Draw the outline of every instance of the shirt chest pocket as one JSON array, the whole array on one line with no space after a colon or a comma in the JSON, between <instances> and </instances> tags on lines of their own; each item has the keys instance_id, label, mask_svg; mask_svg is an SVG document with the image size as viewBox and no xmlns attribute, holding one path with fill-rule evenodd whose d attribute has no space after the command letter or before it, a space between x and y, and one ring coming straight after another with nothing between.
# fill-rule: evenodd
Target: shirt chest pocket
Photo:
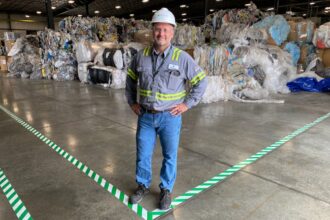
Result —
<instances>
[{"instance_id":1,"label":"shirt chest pocket","mask_svg":"<svg viewBox=\"0 0 330 220\"><path fill-rule=\"evenodd\" d=\"M150 85L151 85L153 80L152 77L152 70L151 68L140 67L136 69L139 73L139 78L140 88L143 89L150 89Z\"/></svg>"},{"instance_id":2,"label":"shirt chest pocket","mask_svg":"<svg viewBox=\"0 0 330 220\"><path fill-rule=\"evenodd\" d=\"M179 86L183 83L183 79L179 70L168 70L166 75L167 79L167 85L168 89L173 90L177 90Z\"/></svg>"}]
</instances>

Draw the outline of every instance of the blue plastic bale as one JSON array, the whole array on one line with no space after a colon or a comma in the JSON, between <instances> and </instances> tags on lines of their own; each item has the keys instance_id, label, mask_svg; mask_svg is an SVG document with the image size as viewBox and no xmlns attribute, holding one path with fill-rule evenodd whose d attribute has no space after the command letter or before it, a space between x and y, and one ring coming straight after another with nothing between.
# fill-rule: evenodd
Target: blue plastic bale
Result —
<instances>
[{"instance_id":1,"label":"blue plastic bale","mask_svg":"<svg viewBox=\"0 0 330 220\"><path fill-rule=\"evenodd\" d=\"M288 83L287 84L287 85L291 92L307 91L312 92L329 92L330 90L330 78L326 78L319 81L316 80L316 78L310 77L303 77L295 79L295 80Z\"/></svg>"},{"instance_id":2,"label":"blue plastic bale","mask_svg":"<svg viewBox=\"0 0 330 220\"><path fill-rule=\"evenodd\" d=\"M290 42L285 45L284 50L288 51L290 54L292 59L292 63L295 67L296 66L300 57L300 52L301 52L299 47L293 42Z\"/></svg>"},{"instance_id":3,"label":"blue plastic bale","mask_svg":"<svg viewBox=\"0 0 330 220\"><path fill-rule=\"evenodd\" d=\"M285 18L281 15L277 15L273 16L269 16L252 26L258 29L266 29L272 38L278 46L282 44L288 37L290 31L290 27L288 23Z\"/></svg>"}]
</instances>

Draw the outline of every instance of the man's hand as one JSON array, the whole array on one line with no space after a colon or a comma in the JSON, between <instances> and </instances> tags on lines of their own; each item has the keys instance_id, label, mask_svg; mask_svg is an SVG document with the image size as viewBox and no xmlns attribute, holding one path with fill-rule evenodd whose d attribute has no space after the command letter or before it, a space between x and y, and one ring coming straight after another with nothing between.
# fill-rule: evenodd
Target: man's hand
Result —
<instances>
[{"instance_id":1,"label":"man's hand","mask_svg":"<svg viewBox=\"0 0 330 220\"><path fill-rule=\"evenodd\" d=\"M176 116L181 114L187 111L188 109L187 105L183 103L182 103L180 104L179 104L173 107L170 112L171 114Z\"/></svg>"},{"instance_id":2,"label":"man's hand","mask_svg":"<svg viewBox=\"0 0 330 220\"><path fill-rule=\"evenodd\" d=\"M136 115L140 115L141 113L141 108L140 104L134 104L130 106L132 110L133 110Z\"/></svg>"}]
</instances>

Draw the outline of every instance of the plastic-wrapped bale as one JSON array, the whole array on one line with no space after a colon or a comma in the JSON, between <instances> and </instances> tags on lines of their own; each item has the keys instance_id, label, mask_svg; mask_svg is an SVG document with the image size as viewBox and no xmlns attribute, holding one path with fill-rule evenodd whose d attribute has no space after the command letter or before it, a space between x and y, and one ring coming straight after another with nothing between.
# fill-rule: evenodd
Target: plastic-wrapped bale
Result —
<instances>
[{"instance_id":1,"label":"plastic-wrapped bale","mask_svg":"<svg viewBox=\"0 0 330 220\"><path fill-rule=\"evenodd\" d=\"M223 72L226 67L226 62L228 50L223 46L219 46L211 47L207 45L202 45L204 46L196 46L194 49L194 58L197 63L201 66L204 71L206 71L207 75L220 75L222 71Z\"/></svg>"},{"instance_id":2,"label":"plastic-wrapped bale","mask_svg":"<svg viewBox=\"0 0 330 220\"><path fill-rule=\"evenodd\" d=\"M288 21L288 23L290 26L290 32L288 37L288 41L297 41L303 43L311 43L313 39L314 30L315 26L315 23L309 20L303 20L301 21Z\"/></svg>"},{"instance_id":3,"label":"plastic-wrapped bale","mask_svg":"<svg viewBox=\"0 0 330 220\"><path fill-rule=\"evenodd\" d=\"M179 24L176 29L175 34L173 39L173 43L174 45L183 49L188 49L192 48L197 45L201 45L205 43L205 38L201 27L197 27L192 25L186 25L188 24L181 25Z\"/></svg>"},{"instance_id":4,"label":"plastic-wrapped bale","mask_svg":"<svg viewBox=\"0 0 330 220\"><path fill-rule=\"evenodd\" d=\"M280 45L285 41L287 40L290 31L290 27L288 23L285 18L281 15L273 15L265 18L261 21L253 25L253 27L260 29L265 29L267 30L269 35L268 42L268 43L273 45L275 44L279 46Z\"/></svg>"},{"instance_id":5,"label":"plastic-wrapped bale","mask_svg":"<svg viewBox=\"0 0 330 220\"><path fill-rule=\"evenodd\" d=\"M72 53L65 50L60 50L58 56L58 58L54 64L55 68L57 68L53 75L53 79L59 81L65 81L70 80L70 81L74 80L77 74L77 64L76 59L75 59L73 54Z\"/></svg>"},{"instance_id":6,"label":"plastic-wrapped bale","mask_svg":"<svg viewBox=\"0 0 330 220\"><path fill-rule=\"evenodd\" d=\"M152 44L153 41L152 32L150 29L147 29L143 30L139 30L134 33L133 41L136 42L140 43L144 45L148 45Z\"/></svg>"},{"instance_id":7,"label":"plastic-wrapped bale","mask_svg":"<svg viewBox=\"0 0 330 220\"><path fill-rule=\"evenodd\" d=\"M79 41L77 45L76 52L76 56L78 63L80 63L89 62L93 60L95 56L95 54L94 54L89 41L82 39L84 40Z\"/></svg>"},{"instance_id":8,"label":"plastic-wrapped bale","mask_svg":"<svg viewBox=\"0 0 330 220\"><path fill-rule=\"evenodd\" d=\"M316 30L314 34L313 40L313 44L318 48L322 49L326 48L330 48L330 22L328 22L322 25L317 29Z\"/></svg>"},{"instance_id":9,"label":"plastic-wrapped bale","mask_svg":"<svg viewBox=\"0 0 330 220\"><path fill-rule=\"evenodd\" d=\"M116 89L120 89L125 88L126 84L126 82L127 72L122 70L117 69L113 69L115 70L112 70L112 81L110 85L111 88Z\"/></svg>"},{"instance_id":10,"label":"plastic-wrapped bale","mask_svg":"<svg viewBox=\"0 0 330 220\"><path fill-rule=\"evenodd\" d=\"M42 78L41 69L41 60L38 48L39 42L37 37L28 35L28 36L20 38L16 41L10 52L12 56L12 61L8 68L9 72L8 76L12 76L25 78L38 79Z\"/></svg>"},{"instance_id":11,"label":"plastic-wrapped bale","mask_svg":"<svg viewBox=\"0 0 330 220\"><path fill-rule=\"evenodd\" d=\"M263 29L259 29L252 27L246 27L246 25L242 24L226 23L228 24L223 24L221 28L217 30L216 35L218 42L223 43L231 43L237 45L246 45L258 43L266 43L268 36L267 32Z\"/></svg>"},{"instance_id":12,"label":"plastic-wrapped bale","mask_svg":"<svg viewBox=\"0 0 330 220\"><path fill-rule=\"evenodd\" d=\"M300 49L296 43L292 42L289 42L285 44L284 49L285 50L291 55L292 61L292 65L295 65L296 66L300 57Z\"/></svg>"},{"instance_id":13,"label":"plastic-wrapped bale","mask_svg":"<svg viewBox=\"0 0 330 220\"><path fill-rule=\"evenodd\" d=\"M107 48L105 48L103 52L102 58L103 56L103 62L105 66L110 66L115 67L118 69L122 69L124 65L123 60L123 49Z\"/></svg>"},{"instance_id":14,"label":"plastic-wrapped bale","mask_svg":"<svg viewBox=\"0 0 330 220\"><path fill-rule=\"evenodd\" d=\"M291 56L285 51L277 47L273 46L269 46L262 49L257 47L240 46L234 49L233 53L242 59L242 64L247 68L259 66L266 76L263 85L263 87L273 94L280 93L288 93L290 92L286 85L289 80L296 75L296 67L293 66Z\"/></svg>"},{"instance_id":15,"label":"plastic-wrapped bale","mask_svg":"<svg viewBox=\"0 0 330 220\"><path fill-rule=\"evenodd\" d=\"M201 101L201 103L209 103L216 102L222 100L228 100L228 95L226 95L226 86L224 80L222 76L218 75L219 76L207 76L207 80L208 82L207 87Z\"/></svg>"},{"instance_id":16,"label":"plastic-wrapped bale","mask_svg":"<svg viewBox=\"0 0 330 220\"><path fill-rule=\"evenodd\" d=\"M316 58L315 50L315 46L312 44L305 43L307 44L302 44L300 47L300 57L298 63L303 65L303 69L307 69L306 68L312 60Z\"/></svg>"},{"instance_id":17,"label":"plastic-wrapped bale","mask_svg":"<svg viewBox=\"0 0 330 220\"><path fill-rule=\"evenodd\" d=\"M89 70L88 81L92 83L93 84L101 84L105 86L106 87L110 87L112 80L112 74L111 72L112 68L99 66L92 66Z\"/></svg>"},{"instance_id":18,"label":"plastic-wrapped bale","mask_svg":"<svg viewBox=\"0 0 330 220\"><path fill-rule=\"evenodd\" d=\"M78 77L82 84L83 83L88 83L88 73L89 67L90 67L94 64L91 62L87 62L89 63L79 63L78 66Z\"/></svg>"}]
</instances>

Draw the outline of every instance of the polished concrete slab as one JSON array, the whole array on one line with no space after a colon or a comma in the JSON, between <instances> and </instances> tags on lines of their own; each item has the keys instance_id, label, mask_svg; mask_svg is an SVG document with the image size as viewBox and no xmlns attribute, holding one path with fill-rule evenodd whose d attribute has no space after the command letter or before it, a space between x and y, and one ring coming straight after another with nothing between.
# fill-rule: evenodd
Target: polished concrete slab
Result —
<instances>
[{"instance_id":1,"label":"polished concrete slab","mask_svg":"<svg viewBox=\"0 0 330 220\"><path fill-rule=\"evenodd\" d=\"M27 122L61 147L127 194L132 193L136 186L134 181L135 163L135 142L136 118L125 102L123 90L114 90L72 82L39 81L4 78L0 78L0 104ZM181 205L161 219L328 219L330 207L329 162L328 158L330 142L329 133L330 119L328 119L288 142L278 149L194 198ZM178 165L178 175L173 197L178 196L252 155L308 123L329 112L330 106L330 94L298 93L277 96L278 99L286 99L286 104L260 104L225 102L200 105L184 114ZM37 219L138 219L137 215L95 183L2 111L0 111L0 166L5 172L33 217ZM141 204L149 211L157 208L159 175L162 158L159 143L154 152L153 169L153 182L150 193ZM0 192L0 219L16 219L14 214L4 195Z\"/></svg>"}]
</instances>

